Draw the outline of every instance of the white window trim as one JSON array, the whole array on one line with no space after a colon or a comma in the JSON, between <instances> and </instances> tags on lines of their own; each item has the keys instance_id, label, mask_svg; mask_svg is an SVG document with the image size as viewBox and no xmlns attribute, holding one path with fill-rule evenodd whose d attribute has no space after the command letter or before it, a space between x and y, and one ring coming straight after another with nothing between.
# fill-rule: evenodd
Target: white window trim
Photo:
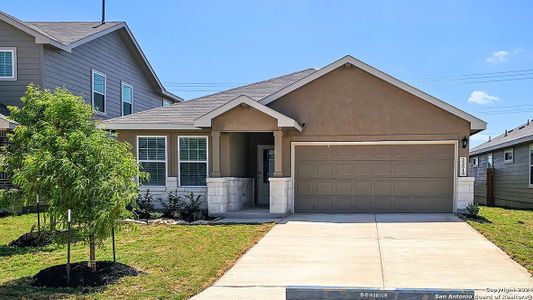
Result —
<instances>
[{"instance_id":1,"label":"white window trim","mask_svg":"<svg viewBox=\"0 0 533 300\"><path fill-rule=\"evenodd\" d=\"M157 185L142 185L141 187L144 189L151 189L155 190L163 188L165 188L167 184L168 178L168 139L166 135L137 135L136 138L136 150L135 148L136 153L137 163L140 165L141 160L139 158L139 139L142 138L159 138L163 137L165 140L165 185L161 186ZM142 162L163 162L160 160L142 160ZM139 178L137 178L137 182L139 183Z\"/></svg>"},{"instance_id":2,"label":"white window trim","mask_svg":"<svg viewBox=\"0 0 533 300\"><path fill-rule=\"evenodd\" d=\"M121 81L121 115L124 116L124 101L125 103L123 96L123 87L126 86L130 88L131 90L131 114L135 113L134 112L133 110L134 94L133 85L130 84L124 81Z\"/></svg>"},{"instance_id":3,"label":"white window trim","mask_svg":"<svg viewBox=\"0 0 533 300\"><path fill-rule=\"evenodd\" d=\"M504 158L504 163L509 164L510 164L514 162L514 149L512 148L508 148L510 149L505 149L504 152L503 156L504 154L503 160ZM506 157L506 153L511 153L512 157L510 160L507 160Z\"/></svg>"},{"instance_id":4,"label":"white window trim","mask_svg":"<svg viewBox=\"0 0 533 300\"><path fill-rule=\"evenodd\" d=\"M531 158L532 155L531 154L533 151L533 144L530 144L529 146L529 150L528 154L529 158L529 167L528 171L529 175L529 188L533 188L533 184L531 183L532 177L531 167L533 166L533 160Z\"/></svg>"},{"instance_id":5,"label":"white window trim","mask_svg":"<svg viewBox=\"0 0 533 300\"><path fill-rule=\"evenodd\" d=\"M479 158L478 156L474 156L473 158L472 156L473 163L473 167L479 167Z\"/></svg>"},{"instance_id":6,"label":"white window trim","mask_svg":"<svg viewBox=\"0 0 533 300\"><path fill-rule=\"evenodd\" d=\"M206 160L204 161L194 161L190 160L184 161L182 162L195 163L206 163L206 179L209 178L209 137L205 135L181 135L177 137L177 163L178 185L179 187L190 188L196 188L207 187L207 182L205 186L191 186L181 185L181 172L180 167L182 160L181 162L180 151L180 138L205 138L206 140Z\"/></svg>"},{"instance_id":7,"label":"white window trim","mask_svg":"<svg viewBox=\"0 0 533 300\"><path fill-rule=\"evenodd\" d=\"M0 81L17 81L17 54L16 47L0 47L0 52L11 52L12 54L12 76L0 76Z\"/></svg>"},{"instance_id":8,"label":"white window trim","mask_svg":"<svg viewBox=\"0 0 533 300\"><path fill-rule=\"evenodd\" d=\"M97 115L101 115L105 116L106 115L107 105L107 78L105 73L92 69L91 72L91 103L93 110ZM102 112L99 111L94 109L94 92L95 94L94 85L94 74L97 74L104 77L104 95L103 93L104 99L104 111ZM97 93L101 94L102 93L96 92Z\"/></svg>"}]
</instances>

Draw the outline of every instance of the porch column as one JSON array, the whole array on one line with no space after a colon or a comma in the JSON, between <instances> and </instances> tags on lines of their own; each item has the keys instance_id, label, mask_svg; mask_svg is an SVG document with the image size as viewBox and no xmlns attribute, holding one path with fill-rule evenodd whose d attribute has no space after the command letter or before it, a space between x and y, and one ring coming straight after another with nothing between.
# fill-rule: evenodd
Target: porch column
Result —
<instances>
[{"instance_id":1,"label":"porch column","mask_svg":"<svg viewBox=\"0 0 533 300\"><path fill-rule=\"evenodd\" d=\"M220 169L220 131L213 131L211 132L212 142L212 177L219 177L221 176Z\"/></svg>"},{"instance_id":2,"label":"porch column","mask_svg":"<svg viewBox=\"0 0 533 300\"><path fill-rule=\"evenodd\" d=\"M277 130L273 132L274 136L274 148L275 160L274 177L282 177L283 175L282 169L283 163L282 159L283 145L283 131L281 130Z\"/></svg>"}]
</instances>

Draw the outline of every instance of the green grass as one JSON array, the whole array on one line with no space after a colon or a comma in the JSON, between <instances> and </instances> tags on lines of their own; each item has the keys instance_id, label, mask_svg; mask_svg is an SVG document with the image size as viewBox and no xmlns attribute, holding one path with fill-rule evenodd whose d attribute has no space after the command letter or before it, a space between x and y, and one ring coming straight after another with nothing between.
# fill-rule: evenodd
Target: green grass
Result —
<instances>
[{"instance_id":1,"label":"green grass","mask_svg":"<svg viewBox=\"0 0 533 300\"><path fill-rule=\"evenodd\" d=\"M66 263L66 244L55 244L38 249L18 249L7 246L9 242L28 231L37 220L34 214L12 217L0 218L0 299L141 299L185 299L191 297L210 285L228 269L236 260L271 228L272 224L258 225L175 226L154 225L148 226L132 225L116 235L117 257L118 261L134 267L142 272L140 276L123 278L116 284L96 289L55 289L31 287L30 278L40 270L50 266ZM85 261L88 257L88 246L80 241L72 247L72 261ZM109 245L97 248L97 260L112 260L110 240Z\"/></svg>"},{"instance_id":2,"label":"green grass","mask_svg":"<svg viewBox=\"0 0 533 300\"><path fill-rule=\"evenodd\" d=\"M466 218L467 222L473 227L508 254L512 258L527 269L533 275L533 210L520 210L507 208L487 207L480 207L479 218Z\"/></svg>"}]
</instances>

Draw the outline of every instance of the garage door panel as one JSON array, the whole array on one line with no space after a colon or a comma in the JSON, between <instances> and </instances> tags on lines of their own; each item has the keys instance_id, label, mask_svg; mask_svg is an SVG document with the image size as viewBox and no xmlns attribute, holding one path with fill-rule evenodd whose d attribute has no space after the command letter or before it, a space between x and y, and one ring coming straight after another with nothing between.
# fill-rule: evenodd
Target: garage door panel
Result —
<instances>
[{"instance_id":1,"label":"garage door panel","mask_svg":"<svg viewBox=\"0 0 533 300\"><path fill-rule=\"evenodd\" d=\"M346 195L352 195L352 180L350 179L341 179L333 181L333 195L337 196Z\"/></svg>"},{"instance_id":2,"label":"garage door panel","mask_svg":"<svg viewBox=\"0 0 533 300\"><path fill-rule=\"evenodd\" d=\"M378 211L392 211L393 209L393 197L391 196L374 196L373 199L374 204L374 208Z\"/></svg>"},{"instance_id":3,"label":"garage door panel","mask_svg":"<svg viewBox=\"0 0 533 300\"><path fill-rule=\"evenodd\" d=\"M412 186L411 181L403 180L399 180L401 181L394 181L393 184L393 189L392 191L393 195L411 195L412 193L411 184Z\"/></svg>"},{"instance_id":4,"label":"garage door panel","mask_svg":"<svg viewBox=\"0 0 533 300\"><path fill-rule=\"evenodd\" d=\"M372 193L375 195L390 195L393 193L392 186L392 181L386 180L376 180L372 182Z\"/></svg>"},{"instance_id":5,"label":"garage door panel","mask_svg":"<svg viewBox=\"0 0 533 300\"><path fill-rule=\"evenodd\" d=\"M354 174L353 173L354 165L353 167L354 162L352 161L335 161L333 165L333 177L336 178L352 178Z\"/></svg>"},{"instance_id":6,"label":"garage door panel","mask_svg":"<svg viewBox=\"0 0 533 300\"><path fill-rule=\"evenodd\" d=\"M316 197L314 201L314 209L320 211L333 211L333 198L329 197Z\"/></svg>"},{"instance_id":7,"label":"garage door panel","mask_svg":"<svg viewBox=\"0 0 533 300\"><path fill-rule=\"evenodd\" d=\"M411 145L356 145L296 146L295 187L295 211L318 212L451 212L453 208L454 164L454 145L436 145L415 144ZM300 149L307 148L306 152Z\"/></svg>"},{"instance_id":8,"label":"garage door panel","mask_svg":"<svg viewBox=\"0 0 533 300\"><path fill-rule=\"evenodd\" d=\"M299 173L299 178L314 178L314 161L312 160L299 160L296 165L296 171L298 175Z\"/></svg>"},{"instance_id":9,"label":"garage door panel","mask_svg":"<svg viewBox=\"0 0 533 300\"><path fill-rule=\"evenodd\" d=\"M371 195L372 193L372 182L370 181L364 181L356 179L355 179L353 184L352 187L352 193L355 195Z\"/></svg>"},{"instance_id":10,"label":"garage door panel","mask_svg":"<svg viewBox=\"0 0 533 300\"><path fill-rule=\"evenodd\" d=\"M315 195L315 180L311 179L297 179L295 185L295 195L300 196L311 196Z\"/></svg>"},{"instance_id":11,"label":"garage door panel","mask_svg":"<svg viewBox=\"0 0 533 300\"><path fill-rule=\"evenodd\" d=\"M351 197L333 197L332 200L333 209L336 211L350 211L352 210L352 206L353 198Z\"/></svg>"},{"instance_id":12,"label":"garage door panel","mask_svg":"<svg viewBox=\"0 0 533 300\"><path fill-rule=\"evenodd\" d=\"M402 212L404 211L408 211L413 210L413 204L412 197L408 196L396 196L395 198L394 196L393 206L393 210Z\"/></svg>"},{"instance_id":13,"label":"garage door panel","mask_svg":"<svg viewBox=\"0 0 533 300\"><path fill-rule=\"evenodd\" d=\"M331 161L315 161L314 166L314 177L319 178L332 178L333 176L333 162Z\"/></svg>"},{"instance_id":14,"label":"garage door panel","mask_svg":"<svg viewBox=\"0 0 533 300\"><path fill-rule=\"evenodd\" d=\"M366 161L357 161L355 162L354 163L354 175L358 175L371 176L372 174L373 166L372 162Z\"/></svg>"},{"instance_id":15,"label":"garage door panel","mask_svg":"<svg viewBox=\"0 0 533 300\"><path fill-rule=\"evenodd\" d=\"M379 161L373 163L373 175L378 176L392 176L392 166L393 162L387 161Z\"/></svg>"},{"instance_id":16,"label":"garage door panel","mask_svg":"<svg viewBox=\"0 0 533 300\"><path fill-rule=\"evenodd\" d=\"M317 160L331 160L332 158L332 148L334 147L328 146L315 146L314 149L314 159Z\"/></svg>"},{"instance_id":17,"label":"garage door panel","mask_svg":"<svg viewBox=\"0 0 533 300\"><path fill-rule=\"evenodd\" d=\"M315 181L316 187L316 195L322 195L331 196L333 192L333 180L317 180Z\"/></svg>"},{"instance_id":18,"label":"garage door panel","mask_svg":"<svg viewBox=\"0 0 533 300\"><path fill-rule=\"evenodd\" d=\"M354 147L351 145L339 145L341 146L337 146L333 147L333 159L336 160L347 160L351 161L354 157L353 153Z\"/></svg>"}]
</instances>

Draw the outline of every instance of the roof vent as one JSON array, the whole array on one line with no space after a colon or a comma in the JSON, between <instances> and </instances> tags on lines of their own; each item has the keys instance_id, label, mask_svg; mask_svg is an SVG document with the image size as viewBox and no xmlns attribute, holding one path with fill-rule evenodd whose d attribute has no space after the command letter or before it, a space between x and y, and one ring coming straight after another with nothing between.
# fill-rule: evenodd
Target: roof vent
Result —
<instances>
[{"instance_id":1,"label":"roof vent","mask_svg":"<svg viewBox=\"0 0 533 300\"><path fill-rule=\"evenodd\" d=\"M508 135L508 131L506 129L505 132L504 136L507 136Z\"/></svg>"},{"instance_id":2,"label":"roof vent","mask_svg":"<svg viewBox=\"0 0 533 300\"><path fill-rule=\"evenodd\" d=\"M488 139L489 143L491 140L491 136L489 136Z\"/></svg>"}]
</instances>

